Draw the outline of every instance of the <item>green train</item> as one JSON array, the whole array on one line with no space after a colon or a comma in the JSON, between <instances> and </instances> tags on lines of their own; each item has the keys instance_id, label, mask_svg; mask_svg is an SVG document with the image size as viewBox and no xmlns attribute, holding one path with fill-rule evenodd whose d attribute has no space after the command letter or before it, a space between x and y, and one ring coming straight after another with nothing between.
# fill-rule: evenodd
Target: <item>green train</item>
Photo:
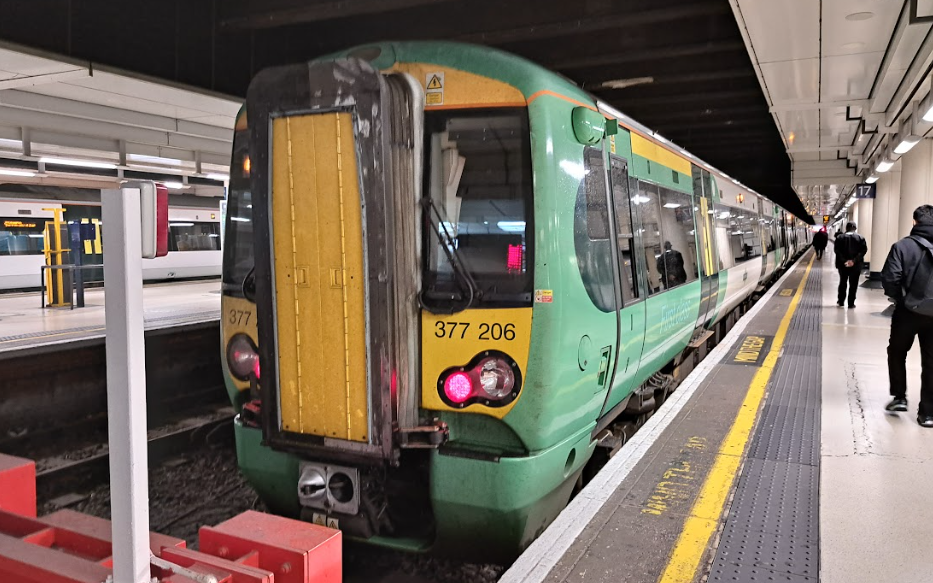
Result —
<instances>
[{"instance_id":1,"label":"green train","mask_svg":"<svg viewBox=\"0 0 933 583\"><path fill-rule=\"evenodd\" d=\"M769 280L809 244L810 230L799 219L552 72L513 55L489 48L445 42L406 42L367 45L303 64L263 70L253 81L236 127L224 239L222 348L229 396L239 411L235 429L239 467L272 511L340 528L344 535L391 547L503 560L512 559L549 525L584 481L643 422Z\"/></svg>"}]
</instances>

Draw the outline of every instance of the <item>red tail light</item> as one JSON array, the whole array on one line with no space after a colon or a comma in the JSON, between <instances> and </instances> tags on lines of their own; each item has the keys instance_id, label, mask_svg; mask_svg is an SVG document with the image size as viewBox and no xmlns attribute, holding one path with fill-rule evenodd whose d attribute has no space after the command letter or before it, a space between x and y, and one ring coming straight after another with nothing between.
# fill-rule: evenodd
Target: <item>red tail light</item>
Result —
<instances>
[{"instance_id":1,"label":"red tail light","mask_svg":"<svg viewBox=\"0 0 933 583\"><path fill-rule=\"evenodd\" d=\"M479 403L493 407L505 406L513 401L518 395L521 385L521 377L519 367L511 357L498 351L486 351L476 356L466 367L458 367L446 370L438 379L438 390L443 401L451 406L461 408L474 403Z\"/></svg>"},{"instance_id":2,"label":"red tail light","mask_svg":"<svg viewBox=\"0 0 933 583\"><path fill-rule=\"evenodd\" d=\"M444 391L449 400L459 404L464 402L472 396L473 392L473 384L469 375L464 372L456 372L448 376L444 383Z\"/></svg>"}]
</instances>

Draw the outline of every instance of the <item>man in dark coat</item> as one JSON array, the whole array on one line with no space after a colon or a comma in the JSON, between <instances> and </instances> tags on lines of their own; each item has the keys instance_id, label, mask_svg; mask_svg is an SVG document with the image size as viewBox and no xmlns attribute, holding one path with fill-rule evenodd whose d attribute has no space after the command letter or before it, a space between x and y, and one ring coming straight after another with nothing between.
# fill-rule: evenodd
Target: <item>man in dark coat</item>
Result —
<instances>
[{"instance_id":1,"label":"man in dark coat","mask_svg":"<svg viewBox=\"0 0 933 583\"><path fill-rule=\"evenodd\" d=\"M665 240L664 245L665 250L657 259L657 268L665 280L665 287L669 289L686 282L687 276L684 266L684 260L682 255L678 250L673 250L671 242Z\"/></svg>"},{"instance_id":2,"label":"man in dark coat","mask_svg":"<svg viewBox=\"0 0 933 583\"><path fill-rule=\"evenodd\" d=\"M846 226L846 233L836 237L834 245L835 264L840 276L837 305L842 308L846 299L847 283L848 285L848 305L850 309L855 308L855 302L859 277L863 264L864 256L867 252L867 244L864 238L856 232L856 223L850 222Z\"/></svg>"},{"instance_id":3,"label":"man in dark coat","mask_svg":"<svg viewBox=\"0 0 933 583\"><path fill-rule=\"evenodd\" d=\"M816 254L816 259L821 260L828 241L828 236L825 225L822 229L813 235L812 244Z\"/></svg>"},{"instance_id":4,"label":"man in dark coat","mask_svg":"<svg viewBox=\"0 0 933 583\"><path fill-rule=\"evenodd\" d=\"M888 349L888 361L891 401L885 408L889 411L908 411L906 394L907 388L906 363L907 355L913 344L915 336L919 337L921 360L921 395L917 421L922 427L933 428L933 317L910 311L904 304L905 293L924 254L929 253L913 237L921 237L933 243L933 205L922 205L913 212L914 225L909 236L893 243L882 271L882 282L885 294L894 300L896 304L891 323L891 332Z\"/></svg>"}]
</instances>

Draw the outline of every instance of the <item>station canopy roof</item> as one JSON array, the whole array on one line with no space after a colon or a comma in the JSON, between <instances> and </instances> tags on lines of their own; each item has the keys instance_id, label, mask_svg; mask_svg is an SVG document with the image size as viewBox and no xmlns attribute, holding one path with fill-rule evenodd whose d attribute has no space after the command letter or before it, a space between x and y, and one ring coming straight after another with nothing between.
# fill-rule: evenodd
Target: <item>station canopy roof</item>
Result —
<instances>
[{"instance_id":1,"label":"station canopy roof","mask_svg":"<svg viewBox=\"0 0 933 583\"><path fill-rule=\"evenodd\" d=\"M837 215L851 198L856 185L870 178L883 157L895 162L901 154L894 151L907 136L924 136L933 126L921 118L931 107L929 74L933 65L933 36L931 32L933 0L799 0L771 2L756 0L730 0L770 111L792 165L791 183L811 215Z\"/></svg>"},{"instance_id":2,"label":"station canopy roof","mask_svg":"<svg viewBox=\"0 0 933 583\"><path fill-rule=\"evenodd\" d=\"M242 99L251 76L266 66L302 61L354 45L386 40L444 39L484 44L516 53L566 76L611 105L709 163L800 215L805 213L791 184L790 160L761 83L736 16L737 0L536 0L125 0L63 4L66 10L50 11L46 2L18 3L0 18L0 39L67 56L72 66L93 63L96 71L108 67L205 91ZM216 116L188 117L193 111L203 111L203 101L177 103L178 117L163 111L141 112L211 128L216 127ZM195 138L213 140L212 129ZM181 148L195 153L195 143ZM62 83L85 83L79 77ZM163 146L167 149L179 144L178 139ZM787 4L749 0L753 4ZM221 108L228 117L234 106ZM202 154L217 153L205 147Z\"/></svg>"}]
</instances>

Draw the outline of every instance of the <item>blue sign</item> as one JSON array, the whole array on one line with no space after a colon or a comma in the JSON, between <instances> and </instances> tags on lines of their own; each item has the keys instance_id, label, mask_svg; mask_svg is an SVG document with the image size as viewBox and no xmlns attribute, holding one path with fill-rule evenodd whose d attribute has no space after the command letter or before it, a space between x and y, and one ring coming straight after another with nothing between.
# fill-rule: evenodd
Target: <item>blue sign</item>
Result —
<instances>
[{"instance_id":1,"label":"blue sign","mask_svg":"<svg viewBox=\"0 0 933 583\"><path fill-rule=\"evenodd\" d=\"M856 199L872 199L876 198L876 184L858 184L856 187Z\"/></svg>"}]
</instances>

